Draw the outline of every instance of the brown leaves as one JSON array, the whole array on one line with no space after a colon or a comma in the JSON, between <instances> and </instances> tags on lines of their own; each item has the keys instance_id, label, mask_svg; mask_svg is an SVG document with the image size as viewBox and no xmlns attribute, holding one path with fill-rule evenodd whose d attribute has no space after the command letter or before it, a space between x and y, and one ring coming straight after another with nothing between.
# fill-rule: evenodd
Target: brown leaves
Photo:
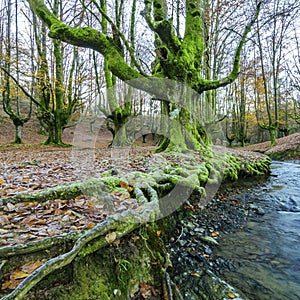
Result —
<instances>
[{"instance_id":1,"label":"brown leaves","mask_svg":"<svg viewBox=\"0 0 300 300\"><path fill-rule=\"evenodd\" d=\"M13 151L8 151L2 154L6 160L5 164L0 163L0 190L1 194L0 197L8 197L20 193L37 191L45 188L72 181L77 179L70 157L72 156L64 151L56 151L52 153L43 153L42 151L38 152L33 149L32 153L24 151L24 153L16 153Z\"/></svg>"},{"instance_id":2,"label":"brown leaves","mask_svg":"<svg viewBox=\"0 0 300 300\"><path fill-rule=\"evenodd\" d=\"M2 226L6 225L10 223L9 219L6 215L2 215L0 211L0 226Z\"/></svg>"},{"instance_id":3,"label":"brown leaves","mask_svg":"<svg viewBox=\"0 0 300 300\"><path fill-rule=\"evenodd\" d=\"M8 203L4 206L0 199L0 246L14 245L57 235L74 230L85 230L93 228L96 224L103 221L109 214L121 212L128 209L137 209L136 199L130 198L134 187L126 181L121 180L119 189L109 195L107 199L101 195L98 199L94 197L82 196L67 200L58 199L42 203L34 202L27 202L15 204ZM38 147L29 148L23 147L20 149L12 149L8 151L0 151L0 198L6 198L18 194L36 192L46 188L65 184L82 178L84 170L77 166L81 162L72 160L72 149L61 150ZM129 157L122 161L122 166L127 173L133 170L147 171L148 161L151 155L143 155L145 150L133 149ZM95 161L93 162L96 176L115 167L114 162L111 158L111 151L106 149L95 149Z\"/></svg>"},{"instance_id":4,"label":"brown leaves","mask_svg":"<svg viewBox=\"0 0 300 300\"><path fill-rule=\"evenodd\" d=\"M31 202L18 203L14 205L9 203L3 207L3 212L0 211L0 234L1 232L0 246L11 245L22 243L25 243L30 240L45 238L43 237L58 235L71 230L79 230L90 229L94 227L96 223L104 220L106 215L104 210L100 211L95 205L95 198L82 197L69 200L62 200L58 199L53 201L47 201L43 203Z\"/></svg>"},{"instance_id":5,"label":"brown leaves","mask_svg":"<svg viewBox=\"0 0 300 300\"><path fill-rule=\"evenodd\" d=\"M9 273L4 275L4 279L5 278L9 279L7 280L2 284L1 288L2 290L11 289L15 289L19 284L20 283L33 272L37 269L42 265L43 265L43 262L39 261L34 261L36 262L30 262L24 265L17 269L13 270Z\"/></svg>"},{"instance_id":6,"label":"brown leaves","mask_svg":"<svg viewBox=\"0 0 300 300\"><path fill-rule=\"evenodd\" d=\"M110 214L109 205L113 207L112 213L136 208L137 206L135 199L131 199L128 192L117 192L110 195L110 203L107 203L103 200L99 200L93 197L81 196L68 200L63 200L59 199L51 201L47 201L42 203L34 202L26 202L14 204L9 203L2 207L3 211L0 210L0 231L1 237L0 242L0 246L12 245L22 243L36 239L41 239L48 236L52 236L75 230L87 230L93 228L95 224L103 221Z\"/></svg>"},{"instance_id":7,"label":"brown leaves","mask_svg":"<svg viewBox=\"0 0 300 300\"><path fill-rule=\"evenodd\" d=\"M148 298L152 296L152 291L153 287L150 285L149 285L145 282L141 282L140 285L140 293L144 299L150 299Z\"/></svg>"}]
</instances>

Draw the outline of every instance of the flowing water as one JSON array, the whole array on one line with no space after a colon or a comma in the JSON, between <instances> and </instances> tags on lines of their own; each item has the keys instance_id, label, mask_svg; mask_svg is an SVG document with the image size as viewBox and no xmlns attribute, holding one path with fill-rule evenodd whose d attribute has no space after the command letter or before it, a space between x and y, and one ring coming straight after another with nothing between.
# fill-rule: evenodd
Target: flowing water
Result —
<instances>
[{"instance_id":1,"label":"flowing water","mask_svg":"<svg viewBox=\"0 0 300 300\"><path fill-rule=\"evenodd\" d=\"M253 201L253 207L260 213L261 217L253 219L246 223L244 229L236 233L227 235L219 241L220 243L218 249L215 249L215 254L220 257L230 260L235 267L228 270L222 274L225 280L236 288L250 300L270 299L275 300L289 299L290 300L300 300L300 162L273 162L271 177L263 187L253 190L249 195Z\"/></svg>"}]
</instances>

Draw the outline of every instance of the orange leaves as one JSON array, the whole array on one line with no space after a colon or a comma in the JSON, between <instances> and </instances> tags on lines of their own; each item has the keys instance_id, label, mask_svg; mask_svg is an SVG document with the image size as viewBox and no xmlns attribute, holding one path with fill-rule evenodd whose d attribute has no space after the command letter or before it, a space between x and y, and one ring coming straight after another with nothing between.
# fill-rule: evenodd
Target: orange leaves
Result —
<instances>
[{"instance_id":1,"label":"orange leaves","mask_svg":"<svg viewBox=\"0 0 300 300\"><path fill-rule=\"evenodd\" d=\"M39 219L35 216L37 215L30 215L28 216L21 221L21 224L25 224L30 226L37 225L42 225L47 224L47 220L43 219Z\"/></svg>"},{"instance_id":2,"label":"orange leaves","mask_svg":"<svg viewBox=\"0 0 300 300\"><path fill-rule=\"evenodd\" d=\"M232 299L236 298L236 296L231 292L229 292L228 295L229 298Z\"/></svg>"},{"instance_id":3,"label":"orange leaves","mask_svg":"<svg viewBox=\"0 0 300 300\"><path fill-rule=\"evenodd\" d=\"M219 232L217 230L216 232L212 232L211 236L213 237L217 237L219 234Z\"/></svg>"},{"instance_id":4,"label":"orange leaves","mask_svg":"<svg viewBox=\"0 0 300 300\"><path fill-rule=\"evenodd\" d=\"M2 290L9 289L15 289L19 284L20 283L33 272L37 269L42 265L43 265L43 262L39 261L34 261L36 262L30 262L24 265L19 268L14 270L9 273L4 275L5 278L9 279L3 283L1 287Z\"/></svg>"},{"instance_id":5,"label":"orange leaves","mask_svg":"<svg viewBox=\"0 0 300 300\"><path fill-rule=\"evenodd\" d=\"M124 181L120 181L120 186L128 191L129 193L133 191L133 187L131 187L128 183Z\"/></svg>"}]
</instances>

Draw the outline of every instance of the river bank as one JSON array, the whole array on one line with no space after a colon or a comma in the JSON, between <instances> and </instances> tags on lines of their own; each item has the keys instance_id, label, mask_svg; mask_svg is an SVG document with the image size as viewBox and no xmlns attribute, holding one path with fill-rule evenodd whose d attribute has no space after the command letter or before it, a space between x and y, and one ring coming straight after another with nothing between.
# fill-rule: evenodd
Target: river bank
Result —
<instances>
[{"instance_id":1,"label":"river bank","mask_svg":"<svg viewBox=\"0 0 300 300\"><path fill-rule=\"evenodd\" d=\"M293 159L299 160L300 158L300 133L298 132L299 133L295 133L288 136L277 139L276 143L272 148L270 145L270 141L265 142L257 144L248 145L248 146L242 148L243 150L259 152L267 155L274 159L280 160Z\"/></svg>"},{"instance_id":2,"label":"river bank","mask_svg":"<svg viewBox=\"0 0 300 300\"><path fill-rule=\"evenodd\" d=\"M250 300L285 299L299 299L300 294L299 275L299 258L300 237L298 233L300 204L297 198L298 191L296 186L297 176L299 176L299 161L291 162L283 168L279 163L273 162L271 177L265 182L260 184L256 187L244 189L241 193L220 194L204 208L197 207L197 199L191 199L190 205L185 207L182 213L189 216L183 221L177 223L176 233L168 245L169 252L173 263L173 267L170 273L173 280L179 287L184 299L246 299ZM227 283L220 282L220 278Z\"/></svg>"},{"instance_id":3,"label":"river bank","mask_svg":"<svg viewBox=\"0 0 300 300\"><path fill-rule=\"evenodd\" d=\"M250 198L246 196L251 187L249 187L249 182L240 183L239 188L233 188L228 186L217 194L205 207L198 206L199 200L196 195L193 195L188 203L184 206L180 212L180 219L177 223L175 233L170 239L167 247L173 266L170 270L170 275L175 284L179 287L181 293L184 299L194 300L199 299L247 299L244 295L226 282L222 281L221 276L224 269L233 268L232 263L228 260L216 257L214 253L221 239L225 239L228 234L242 231L245 223L254 219L259 219L265 212L260 208L256 207L255 203ZM265 184L263 180L256 182L256 186ZM254 181L251 185L254 187Z\"/></svg>"}]
</instances>

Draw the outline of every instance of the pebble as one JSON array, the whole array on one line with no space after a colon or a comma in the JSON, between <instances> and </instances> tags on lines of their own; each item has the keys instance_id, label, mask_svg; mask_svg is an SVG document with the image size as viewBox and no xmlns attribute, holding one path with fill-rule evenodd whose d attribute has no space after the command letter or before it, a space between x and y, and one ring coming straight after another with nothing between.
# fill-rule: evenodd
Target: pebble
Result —
<instances>
[{"instance_id":1,"label":"pebble","mask_svg":"<svg viewBox=\"0 0 300 300\"><path fill-rule=\"evenodd\" d=\"M224 291L226 284L218 281L218 277L213 275L214 279L206 272L212 272L212 274L220 275L224 269L234 269L235 266L233 262L222 258L214 257L214 247L218 246L218 239L228 233L237 231L245 221L245 217L249 211L256 216L265 212L259 207L252 203L252 207L250 207L249 200L241 194L233 198L238 200L239 205L231 205L230 200L226 201L212 200L206 208L202 209L195 205L195 210L192 215L190 209L187 213L186 218L181 219L178 223L178 232L182 232L178 241L179 236L175 236L170 239L170 244L167 246L173 266L169 271L172 281L178 286L180 286L180 290L185 299L228 299L223 295L219 294L222 289ZM212 237L213 232L218 232L218 237ZM195 273L200 274L200 276L190 276ZM216 292L213 288L217 286L219 287Z\"/></svg>"}]
</instances>

